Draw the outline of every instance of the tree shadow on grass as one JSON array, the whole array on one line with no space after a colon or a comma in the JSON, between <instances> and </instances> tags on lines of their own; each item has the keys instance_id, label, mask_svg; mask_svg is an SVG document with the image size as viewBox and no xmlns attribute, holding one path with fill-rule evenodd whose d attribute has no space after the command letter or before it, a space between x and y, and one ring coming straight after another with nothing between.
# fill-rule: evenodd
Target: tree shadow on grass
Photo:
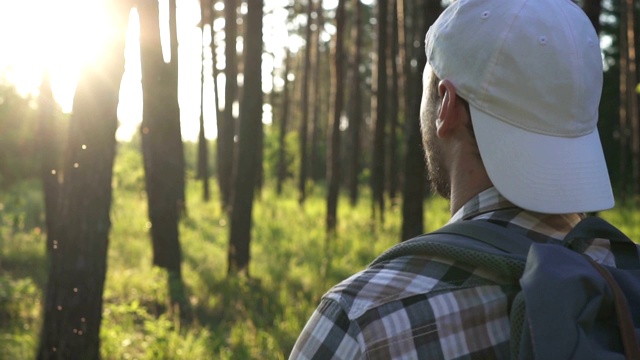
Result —
<instances>
[{"instance_id":1,"label":"tree shadow on grass","mask_svg":"<svg viewBox=\"0 0 640 360\"><path fill-rule=\"evenodd\" d=\"M44 251L40 251L32 246L19 249L13 249L9 252L5 251L0 259L0 276L5 276L14 279L20 279L29 278L37 285L39 289L43 289L46 284L48 273L48 265L47 256ZM41 244L44 248L44 239Z\"/></svg>"},{"instance_id":2,"label":"tree shadow on grass","mask_svg":"<svg viewBox=\"0 0 640 360\"><path fill-rule=\"evenodd\" d=\"M211 352L212 358L224 357L233 359L272 358L286 358L296 339L291 336L291 332L281 328L281 324L286 321L287 313L287 308L295 302L295 298L283 296L283 292L287 293L293 289L286 282L265 286L261 279L243 276L230 276L222 279L209 272L201 272L199 276L206 289L200 289L200 293L208 294L192 306L194 321L211 332ZM303 287L299 285L294 287L299 289Z\"/></svg>"},{"instance_id":3,"label":"tree shadow on grass","mask_svg":"<svg viewBox=\"0 0 640 360\"><path fill-rule=\"evenodd\" d=\"M8 246L4 248L0 260L0 335L0 358L33 358L35 346L33 342L41 323L41 300L47 278L48 266L44 249L38 249L32 239L22 239L18 238L9 240L5 238L6 244L22 242L19 246ZM43 240L39 245L44 246Z\"/></svg>"}]
</instances>

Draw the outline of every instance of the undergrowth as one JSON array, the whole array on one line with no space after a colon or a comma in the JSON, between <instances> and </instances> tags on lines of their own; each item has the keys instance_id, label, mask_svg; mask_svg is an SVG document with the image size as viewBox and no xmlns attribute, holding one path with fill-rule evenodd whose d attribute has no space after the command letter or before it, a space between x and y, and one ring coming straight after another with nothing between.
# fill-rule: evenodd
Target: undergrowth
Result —
<instances>
[{"instance_id":1,"label":"undergrowth","mask_svg":"<svg viewBox=\"0 0 640 360\"><path fill-rule=\"evenodd\" d=\"M112 218L101 330L101 355L103 359L283 359L287 357L300 331L317 305L322 294L339 281L364 267L382 251L400 240L400 208L389 201L384 222L372 218L370 201L365 193L355 208L349 205L345 196L340 199L337 236L328 237L324 231L326 204L321 186L311 186L307 200L301 207L298 203L294 186L290 183L279 197L268 182L257 197L254 209L249 277L227 277L228 216L221 210L215 181L211 179L212 201L201 201L201 183L188 180L186 216L180 222L180 238L183 255L182 272L191 313L189 321L182 322L177 310L170 307L166 272L152 265L152 252L140 154L133 149L120 149L114 168ZM37 348L41 323L43 294L47 273L42 197L39 182L29 182L0 196L0 359L33 359ZM447 222L446 201L428 201L428 228L435 228Z\"/></svg>"},{"instance_id":2,"label":"undergrowth","mask_svg":"<svg viewBox=\"0 0 640 360\"><path fill-rule=\"evenodd\" d=\"M400 240L400 205L388 202L384 222L372 218L370 199L365 193L356 207L351 207L345 196L340 199L337 236L328 237L324 230L325 199L320 186L313 187L305 204L299 206L293 185L286 187L284 194L277 196L268 182L257 197L254 209L249 277L228 277L226 270L229 221L219 206L215 181L211 181L213 196L210 202L201 201L201 184L190 180L187 191L187 214L180 222L180 238L183 254L182 271L191 312L191 321L182 322L177 310L168 305L167 273L152 266L152 253L142 172L140 154L130 151L118 155L114 176L114 195L111 214L112 221L101 333L101 355L103 359L285 359L305 323L317 305L322 294L339 281L362 269L380 253ZM47 265L40 189L35 181L0 196L0 359L33 359L37 348L42 312L42 292L45 286ZM601 214L636 239L640 239L640 212L631 207L620 207ZM441 199L430 199L425 202L425 231L434 230L448 221L447 202Z\"/></svg>"}]
</instances>

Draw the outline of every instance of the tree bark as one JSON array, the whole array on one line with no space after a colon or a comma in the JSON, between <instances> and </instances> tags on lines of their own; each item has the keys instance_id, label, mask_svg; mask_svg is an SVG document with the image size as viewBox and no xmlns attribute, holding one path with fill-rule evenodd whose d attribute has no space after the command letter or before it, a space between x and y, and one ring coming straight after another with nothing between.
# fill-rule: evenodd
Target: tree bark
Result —
<instances>
[{"instance_id":1,"label":"tree bark","mask_svg":"<svg viewBox=\"0 0 640 360\"><path fill-rule=\"evenodd\" d=\"M46 224L47 246L47 251L50 252L53 247L53 240L57 239L56 231L57 219L57 214L60 191L59 173L61 172L60 165L60 138L59 128L55 123L56 119L54 113L56 108L56 104L52 92L49 74L46 73L41 84L38 100L39 119L38 142L41 164L41 177L43 185Z\"/></svg>"},{"instance_id":2,"label":"tree bark","mask_svg":"<svg viewBox=\"0 0 640 360\"><path fill-rule=\"evenodd\" d=\"M258 158L255 149L255 144L262 131L262 108L263 98L261 78L262 32L263 0L247 0L248 6L245 45L244 93L240 110L240 119L238 161L235 167L234 181L233 202L231 213L231 219L228 262L228 274L249 273L250 249L253 200L257 174Z\"/></svg>"},{"instance_id":3,"label":"tree bark","mask_svg":"<svg viewBox=\"0 0 640 360\"><path fill-rule=\"evenodd\" d=\"M102 54L91 67L86 67L80 78L75 95L69 133L68 146L64 163L64 181L56 228L57 238L52 241L49 276L44 306L44 319L38 353L38 359L98 359L100 355L100 341L99 334L102 317L103 292L107 263L107 251L110 226L111 186L113 161L115 156L115 132L117 128L117 111L120 82L124 71L124 56L125 36L130 6L129 1L103 1L104 13L108 15L110 36L104 45Z\"/></svg>"},{"instance_id":4,"label":"tree bark","mask_svg":"<svg viewBox=\"0 0 640 360\"><path fill-rule=\"evenodd\" d=\"M638 82L636 63L636 44L635 37L636 9L634 0L625 0L628 11L626 13L626 28L627 34L626 38L628 43L627 50L628 57L627 64L628 68L626 74L628 78L626 87L629 107L627 111L630 120L631 160L631 174L632 194L634 197L640 194L640 124L638 110L638 96L636 89Z\"/></svg>"},{"instance_id":5,"label":"tree bark","mask_svg":"<svg viewBox=\"0 0 640 360\"><path fill-rule=\"evenodd\" d=\"M289 88L290 86L288 77L290 70L291 55L289 49L286 48L284 83L282 106L282 115L280 119L279 130L278 162L277 192L278 196L282 194L282 187L287 175L286 156L286 142L285 142L287 130L287 125L289 114Z\"/></svg>"},{"instance_id":6,"label":"tree bark","mask_svg":"<svg viewBox=\"0 0 640 360\"><path fill-rule=\"evenodd\" d=\"M630 190L632 195L638 195L640 184L636 183L640 180L640 135L638 115L638 102L636 90L637 79L634 30L635 26L635 5L633 0L620 1L620 39L619 43L620 51L620 166L621 181L620 190L622 203L626 201ZM631 186L628 185L631 179Z\"/></svg>"},{"instance_id":7,"label":"tree bark","mask_svg":"<svg viewBox=\"0 0 640 360\"><path fill-rule=\"evenodd\" d=\"M349 130L351 138L351 147L348 185L349 183L349 196L351 205L355 206L358 199L358 183L360 171L361 141L361 132L363 120L362 97L362 79L360 71L360 66L362 62L362 43L363 39L362 32L362 5L360 0L353 0L355 13L354 22L352 29L352 36L355 40L354 58L353 67L353 88L351 105L353 109L353 113L349 125Z\"/></svg>"},{"instance_id":8,"label":"tree bark","mask_svg":"<svg viewBox=\"0 0 640 360\"><path fill-rule=\"evenodd\" d=\"M389 127L388 160L386 161L387 167L389 199L395 204L399 181L399 164L397 152L398 144L397 129L400 109L399 96L399 73L397 59L399 45L398 40L398 21L396 0L393 0L389 3L392 16L391 29L388 33L389 37L390 47L388 52L389 56L388 73L390 77L391 84L389 100Z\"/></svg>"},{"instance_id":9,"label":"tree bark","mask_svg":"<svg viewBox=\"0 0 640 360\"><path fill-rule=\"evenodd\" d=\"M330 144L327 158L328 158L327 176L329 185L327 204L327 217L326 222L328 234L335 233L337 224L337 213L338 197L340 177L340 150L341 146L340 135L340 120L343 108L344 90L344 43L346 15L345 10L347 0L339 0L338 6L336 12L336 39L333 51L333 63L332 84L334 97L332 109L333 109L331 121Z\"/></svg>"},{"instance_id":10,"label":"tree bark","mask_svg":"<svg viewBox=\"0 0 640 360\"><path fill-rule=\"evenodd\" d=\"M237 0L224 0L225 10L225 100L225 104L223 121L218 130L218 150L217 154L218 174L218 178L222 202L222 207L227 210L230 205L232 193L232 182L234 154L235 119L233 115L233 105L236 100L238 90L237 81L238 70L236 46L237 30Z\"/></svg>"},{"instance_id":11,"label":"tree bark","mask_svg":"<svg viewBox=\"0 0 640 360\"><path fill-rule=\"evenodd\" d=\"M414 22L411 27L404 26L407 13L406 0L398 0L398 9L400 37L400 49L406 49L407 53L403 58L404 64L405 80L406 128L407 150L405 157L403 196L401 241L414 237L423 233L424 225L424 208L423 201L425 193L426 167L422 145L422 140L419 121L422 77L422 72L426 63L426 56L424 50L424 35L429 27L439 15L441 11L440 1L436 0L430 0L420 6L414 4L413 13L424 15L415 17L423 21L417 21L414 17ZM412 36L417 33L419 37L421 46L416 48L411 45L413 41L406 40L406 34L410 29ZM413 71L409 63L414 59L417 61L417 67Z\"/></svg>"},{"instance_id":12,"label":"tree bark","mask_svg":"<svg viewBox=\"0 0 640 360\"><path fill-rule=\"evenodd\" d=\"M259 198L261 194L264 183L264 131L260 131L258 137L254 146L256 152L257 162L256 160L257 171L255 185L257 196ZM262 123L260 125L262 128Z\"/></svg>"},{"instance_id":13,"label":"tree bark","mask_svg":"<svg viewBox=\"0 0 640 360\"><path fill-rule=\"evenodd\" d=\"M301 114L302 116L300 126L300 163L298 189L299 191L299 203L303 204L306 198L306 187L308 167L309 167L307 156L308 140L309 104L309 83L311 75L311 37L312 33L311 29L313 8L314 8L314 0L307 0L307 20L305 40L304 69L302 84Z\"/></svg>"},{"instance_id":14,"label":"tree bark","mask_svg":"<svg viewBox=\"0 0 640 360\"><path fill-rule=\"evenodd\" d=\"M628 100L627 89L631 84L627 84L628 78L627 74L628 64L628 51L627 28L627 15L626 1L620 1L620 14L619 18L620 24L619 53L620 89L619 122L620 150L620 161L619 165L620 177L620 195L622 203L626 202L628 178L627 172L628 160L628 139L629 135L628 124L629 122L627 108L628 110Z\"/></svg>"},{"instance_id":15,"label":"tree bark","mask_svg":"<svg viewBox=\"0 0 640 360\"><path fill-rule=\"evenodd\" d=\"M320 35L323 24L323 18L321 14L322 4L322 0L319 0L317 6L316 29L313 33L313 60L311 66L314 76L313 89L311 99L314 99L313 104L313 115L311 131L311 153L309 167L311 170L311 176L314 181L322 179L326 173L326 166L321 166L320 149L319 143L323 130L320 124L321 111L323 95L322 90L322 86L324 82L320 81L321 77L322 57L320 46Z\"/></svg>"},{"instance_id":16,"label":"tree bark","mask_svg":"<svg viewBox=\"0 0 640 360\"><path fill-rule=\"evenodd\" d=\"M205 73L204 32L205 24L212 23L209 19L210 13L212 9L211 4L207 1L200 1L201 11L201 20L200 24L201 34L201 64L200 95L200 108L199 125L198 148L198 159L197 178L202 181L203 189L203 201L208 202L210 199L209 178L208 157L208 146L205 132L204 121L204 91Z\"/></svg>"},{"instance_id":17,"label":"tree bark","mask_svg":"<svg viewBox=\"0 0 640 360\"><path fill-rule=\"evenodd\" d=\"M377 3L378 13L377 36L377 64L376 69L377 75L372 100L372 115L376 118L372 120L375 124L371 176L371 183L373 203L373 214L375 218L377 206L379 219L384 220L384 198L385 168L384 164L385 152L385 137L387 102L387 59L386 55L387 45L387 32L388 0L379 0Z\"/></svg>"},{"instance_id":18,"label":"tree bark","mask_svg":"<svg viewBox=\"0 0 640 360\"><path fill-rule=\"evenodd\" d=\"M214 22L217 16L215 13L214 9L211 9L211 13L212 15L209 20L210 27L211 41L210 47L212 59L212 68L214 91L214 98L216 117L216 121L217 129L220 129L222 127L223 119L223 112L221 111L220 104L218 77L220 73L217 66L217 52L216 54L217 44L215 39L216 33L214 27ZM219 133L218 136L219 139Z\"/></svg>"},{"instance_id":19,"label":"tree bark","mask_svg":"<svg viewBox=\"0 0 640 360\"><path fill-rule=\"evenodd\" d=\"M601 4L601 0L585 0L583 4L583 10L586 14L590 20L597 34L599 34L601 29L600 20L599 20L602 8Z\"/></svg>"},{"instance_id":20,"label":"tree bark","mask_svg":"<svg viewBox=\"0 0 640 360\"><path fill-rule=\"evenodd\" d=\"M167 65L168 70L167 82L166 115L169 120L166 125L168 134L167 143L172 151L171 156L167 159L167 163L171 165L171 172L168 176L175 187L171 190L176 192L178 211L179 216L186 213L185 178L185 170L184 151L182 139L180 119L180 111L178 99L178 67L179 63L178 48L176 0L169 0L169 21L170 51L171 57L170 61Z\"/></svg>"},{"instance_id":21,"label":"tree bark","mask_svg":"<svg viewBox=\"0 0 640 360\"><path fill-rule=\"evenodd\" d=\"M154 265L167 269L170 294L172 304L179 306L181 310L187 310L183 290L181 276L181 253L178 224L179 215L185 204L181 198L184 193L184 163L179 120L179 109L177 105L177 78L173 63L177 58L177 52L172 51L171 63L167 64L163 60L160 39L158 2L154 0L138 0L138 9L140 20L140 49L142 76L143 102L143 117L141 126L143 155L148 203L148 210L151 227L151 237L153 245L153 261ZM175 0L170 0L169 7L175 7ZM184 311L180 315L187 315Z\"/></svg>"}]
</instances>

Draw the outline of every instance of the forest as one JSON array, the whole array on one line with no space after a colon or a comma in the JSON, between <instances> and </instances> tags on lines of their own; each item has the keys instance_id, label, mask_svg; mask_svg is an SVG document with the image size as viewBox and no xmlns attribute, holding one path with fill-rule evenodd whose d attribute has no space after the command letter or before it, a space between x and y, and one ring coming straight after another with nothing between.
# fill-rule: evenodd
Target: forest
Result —
<instances>
[{"instance_id":1,"label":"forest","mask_svg":"<svg viewBox=\"0 0 640 360\"><path fill-rule=\"evenodd\" d=\"M449 216L448 203L429 191L419 124L425 32L449 2L434 0L198 0L198 23L186 24L178 20L190 0L94 0L102 19L91 24L106 36L93 38L99 54L80 68L70 111L65 111L57 101L50 73L43 71L37 91L26 94L0 72L0 359L285 359L324 291L365 266L389 246L445 225ZM600 214L637 240L640 236L638 201L640 197L640 110L638 106L638 4L632 0L578 0L599 35L605 72L599 128L616 197L616 208ZM139 125L130 140L117 140L125 68L139 67L141 97ZM198 29L200 38L197 87L184 90L179 35L187 27ZM180 93L200 99L196 139L184 139L185 112ZM140 28L135 45L127 42L133 17ZM132 65L124 50L133 45L139 52L139 62Z\"/></svg>"}]
</instances>

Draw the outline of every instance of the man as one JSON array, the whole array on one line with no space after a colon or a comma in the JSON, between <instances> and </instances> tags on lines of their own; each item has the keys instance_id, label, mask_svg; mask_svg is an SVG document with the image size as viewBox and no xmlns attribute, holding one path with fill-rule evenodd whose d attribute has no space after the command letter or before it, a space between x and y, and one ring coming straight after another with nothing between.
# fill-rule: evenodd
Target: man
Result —
<instances>
[{"instance_id":1,"label":"man","mask_svg":"<svg viewBox=\"0 0 640 360\"><path fill-rule=\"evenodd\" d=\"M583 213L611 208L614 204L609 178L596 126L602 83L602 62L597 35L582 10L569 0L457 0L447 8L429 30L426 37L427 65L425 69L421 116L422 133L432 185L439 194L450 199L451 222L467 220L489 221L504 226L537 242L558 242L584 217ZM426 359L509 358L509 309L517 288L486 269L441 257L417 255L400 257L369 268L342 282L325 295L300 336L291 354L291 359ZM607 241L590 241L584 252L599 262L613 265Z\"/></svg>"}]
</instances>

